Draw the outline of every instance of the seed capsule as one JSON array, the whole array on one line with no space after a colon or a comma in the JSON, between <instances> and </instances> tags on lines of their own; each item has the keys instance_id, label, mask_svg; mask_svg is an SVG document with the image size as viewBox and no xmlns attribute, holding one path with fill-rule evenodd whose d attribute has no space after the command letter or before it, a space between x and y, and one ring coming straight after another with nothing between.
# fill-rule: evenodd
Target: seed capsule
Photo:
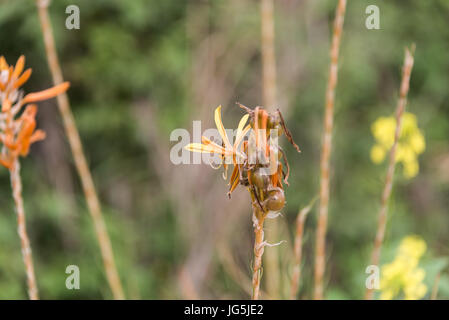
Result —
<instances>
[{"instance_id":1,"label":"seed capsule","mask_svg":"<svg viewBox=\"0 0 449 320\"><path fill-rule=\"evenodd\" d=\"M279 117L277 113L270 113L268 117L267 124L267 129L274 129L278 127L280 122L280 121Z\"/></svg>"},{"instance_id":2,"label":"seed capsule","mask_svg":"<svg viewBox=\"0 0 449 320\"><path fill-rule=\"evenodd\" d=\"M249 186L248 174L248 170L246 168L242 168L240 180L240 183L245 186Z\"/></svg>"},{"instance_id":3,"label":"seed capsule","mask_svg":"<svg viewBox=\"0 0 449 320\"><path fill-rule=\"evenodd\" d=\"M277 189L270 190L268 193L268 197L265 202L265 205L268 210L273 211L279 211L284 207L285 203L285 198L284 191L279 188L275 188Z\"/></svg>"},{"instance_id":4,"label":"seed capsule","mask_svg":"<svg viewBox=\"0 0 449 320\"><path fill-rule=\"evenodd\" d=\"M268 175L263 173L260 169L256 169L251 171L250 176L251 183L260 189L265 189L268 185L270 181Z\"/></svg>"}]
</instances>

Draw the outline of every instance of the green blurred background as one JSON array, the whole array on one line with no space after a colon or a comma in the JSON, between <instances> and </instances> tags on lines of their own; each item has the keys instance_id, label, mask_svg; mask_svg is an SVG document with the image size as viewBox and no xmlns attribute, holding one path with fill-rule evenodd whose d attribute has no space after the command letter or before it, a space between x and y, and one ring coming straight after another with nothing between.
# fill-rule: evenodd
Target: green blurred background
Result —
<instances>
[{"instance_id":1,"label":"green blurred background","mask_svg":"<svg viewBox=\"0 0 449 320\"><path fill-rule=\"evenodd\" d=\"M227 186L218 172L205 165L174 165L169 161L170 133L175 128L192 129L192 120L202 120L202 130L213 127L213 109L222 103L225 128L235 128L242 113L234 104L237 100L250 107L262 104L259 1L253 0L60 0L51 2L50 13L65 79L71 82L69 97L102 204L118 267L127 298L143 299L214 298L248 298L252 242L251 212L248 193L240 186L229 201L226 196ZM412 73L408 110L417 115L419 126L425 135L426 150L420 157L420 173L413 179L404 179L398 169L392 196L382 261L390 262L400 240L406 235L417 234L426 241L428 248L421 264L425 269L429 296L436 274L441 271L439 298L449 298L449 279L447 275L449 204L449 0L392 1L358 0L348 2L342 45L336 103L326 277L326 297L330 299L362 299L375 230L386 165L374 165L370 159L370 149L374 142L369 126L379 117L393 115L398 94L404 47L416 42L415 66ZM30 156L22 160L25 206L39 289L43 299L112 299L102 266L101 257L56 104L53 100L39 104L38 125L47 132L47 139L33 146ZM292 268L294 222L299 208L304 206L318 193L320 147L331 28L337 0L277 0L275 6L276 55L278 79L278 104L302 152L299 156L289 145L285 145L292 170L287 191L287 203L276 234L269 242L288 241L279 247L266 249L276 258L275 269L264 268L263 290L270 291L264 284L272 276L278 283L276 292L267 292L272 297L287 298ZM0 5L0 53L12 64L23 53L34 73L24 89L29 92L50 87L51 82L35 5L33 0L1 0ZM1 169L0 177L0 299L27 299L25 278L7 169ZM316 213L314 209L306 223L301 298L311 298L312 288ZM67 30L65 7L71 4L79 5L81 15L81 30ZM67 290L65 268L72 264L79 265L81 273L81 290ZM367 30L365 8L371 4L379 5L381 30Z\"/></svg>"}]
</instances>

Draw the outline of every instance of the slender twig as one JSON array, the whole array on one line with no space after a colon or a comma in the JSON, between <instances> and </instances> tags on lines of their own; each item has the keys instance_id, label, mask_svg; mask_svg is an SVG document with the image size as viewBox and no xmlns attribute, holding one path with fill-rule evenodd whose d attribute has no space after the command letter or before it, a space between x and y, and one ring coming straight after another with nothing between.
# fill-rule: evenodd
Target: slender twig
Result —
<instances>
[{"instance_id":1,"label":"slender twig","mask_svg":"<svg viewBox=\"0 0 449 320\"><path fill-rule=\"evenodd\" d=\"M273 110L276 102L276 67L275 59L274 38L274 9L273 0L261 0L261 38L262 64L263 98L264 107L268 110Z\"/></svg>"},{"instance_id":2,"label":"slender twig","mask_svg":"<svg viewBox=\"0 0 449 320\"><path fill-rule=\"evenodd\" d=\"M296 221L296 229L294 247L294 256L295 258L291 283L290 300L296 299L299 287L300 281L301 271L302 249L303 237L305 221L308 214L312 208L317 198L316 196L307 206L300 210L297 216Z\"/></svg>"},{"instance_id":3,"label":"slender twig","mask_svg":"<svg viewBox=\"0 0 449 320\"><path fill-rule=\"evenodd\" d=\"M252 296L252 300L258 300L260 291L260 284L262 269L262 258L264 251L264 232L263 227L265 218L263 213L260 209L257 204L253 204L253 224L255 236L254 243L254 255L253 268L252 285L253 289Z\"/></svg>"},{"instance_id":4,"label":"slender twig","mask_svg":"<svg viewBox=\"0 0 449 320\"><path fill-rule=\"evenodd\" d=\"M382 244L384 237L387 221L388 202L392 191L397 147L401 129L402 116L405 110L407 100L407 96L409 88L410 77L414 62L413 54L414 48L413 44L412 50L406 49L405 52L404 63L402 71L402 76L399 99L396 110L396 125L394 138L394 142L391 148L389 156L389 163L386 176L384 189L382 194L381 205L378 215L378 223L374 246L371 258L371 265L379 265ZM365 299L372 299L373 295L373 289L368 289L367 287L365 294Z\"/></svg>"},{"instance_id":5,"label":"slender twig","mask_svg":"<svg viewBox=\"0 0 449 320\"><path fill-rule=\"evenodd\" d=\"M57 97L58 106L62 117L65 130L74 159L76 168L81 180L82 186L91 217L93 221L95 231L99 244L108 281L115 299L124 299L123 291L119 276L116 268L110 240L102 214L100 204L93 181L92 176L87 164L79 134L71 110L67 94L65 93ZM59 84L63 82L63 77L56 51L52 29L48 13L49 0L36 0L44 41L49 66L52 76L54 84Z\"/></svg>"},{"instance_id":6,"label":"slender twig","mask_svg":"<svg viewBox=\"0 0 449 320\"><path fill-rule=\"evenodd\" d=\"M323 298L323 279L325 268L325 241L327 225L329 200L329 187L330 181L329 173L331 149L333 122L333 118L335 98L335 91L337 83L338 65L339 50L343 28L344 18L346 7L346 0L339 0L334 21L332 43L330 51L330 58L331 58L326 96L326 101L324 123L324 132L322 146L320 166L321 175L320 180L320 201L316 239L315 276L314 298L319 300Z\"/></svg>"},{"instance_id":7,"label":"slender twig","mask_svg":"<svg viewBox=\"0 0 449 320\"><path fill-rule=\"evenodd\" d=\"M431 300L436 300L437 298L439 287L440 275L441 275L439 271L435 278L434 283L432 290L431 296Z\"/></svg>"},{"instance_id":8,"label":"slender twig","mask_svg":"<svg viewBox=\"0 0 449 320\"><path fill-rule=\"evenodd\" d=\"M261 0L260 14L261 16L261 44L262 66L263 104L267 110L275 110L277 96L275 44L274 11L274 5L273 0ZM273 299L277 299L279 294L280 274L279 266L278 251L271 250L267 252L265 259L266 269L266 279L267 291ZM279 222L274 220L267 231L267 237L275 239L278 238L279 230Z\"/></svg>"},{"instance_id":9,"label":"slender twig","mask_svg":"<svg viewBox=\"0 0 449 320\"><path fill-rule=\"evenodd\" d=\"M20 174L20 164L18 159L16 158L13 163L10 172L11 184L14 202L17 215L18 231L21 243L22 254L26 272L29 298L32 300L37 300L39 299L37 286L34 271L34 267L32 257L32 253L29 238L26 229L25 211L24 210L22 194L22 186Z\"/></svg>"},{"instance_id":10,"label":"slender twig","mask_svg":"<svg viewBox=\"0 0 449 320\"><path fill-rule=\"evenodd\" d=\"M254 259L252 268L253 272L252 279L252 300L258 300L260 293L260 284L262 273L262 258L264 251L264 227L265 213L264 213L256 199L258 199L257 192L253 188L250 192L252 203L252 211L253 209L252 218L255 238L254 239L254 246L253 250L254 254Z\"/></svg>"}]
</instances>

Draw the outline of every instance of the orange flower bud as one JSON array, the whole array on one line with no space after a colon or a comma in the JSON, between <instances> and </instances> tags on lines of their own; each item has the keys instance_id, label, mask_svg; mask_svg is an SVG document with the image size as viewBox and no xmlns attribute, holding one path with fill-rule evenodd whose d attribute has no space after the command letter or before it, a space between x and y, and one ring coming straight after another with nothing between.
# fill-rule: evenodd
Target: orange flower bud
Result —
<instances>
[{"instance_id":1,"label":"orange flower bud","mask_svg":"<svg viewBox=\"0 0 449 320\"><path fill-rule=\"evenodd\" d=\"M39 92L31 93L25 96L23 100L23 104L45 100L52 98L64 92L69 88L70 84L69 82L65 82L58 85L48 89Z\"/></svg>"}]
</instances>

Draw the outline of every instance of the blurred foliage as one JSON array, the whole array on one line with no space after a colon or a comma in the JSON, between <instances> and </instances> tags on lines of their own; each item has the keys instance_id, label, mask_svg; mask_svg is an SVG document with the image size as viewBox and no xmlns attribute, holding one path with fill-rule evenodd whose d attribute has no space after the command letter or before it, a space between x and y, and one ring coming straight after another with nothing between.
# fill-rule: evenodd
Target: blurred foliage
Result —
<instances>
[{"instance_id":1,"label":"blurred foliage","mask_svg":"<svg viewBox=\"0 0 449 320\"><path fill-rule=\"evenodd\" d=\"M180 298L176 274L184 261L188 246L176 220L177 208L161 186L162 182L151 162L156 149L148 145L136 118L135 108L142 100L154 106L157 116L152 124L165 140L154 142L169 147L169 132L178 127L191 128L190 121L200 116L190 113L199 98L192 85L197 76L193 63L207 34L217 34L218 52L235 49L234 58L216 62L228 66L234 92L211 105L208 118L219 103L230 108L225 117L242 116L233 105L236 100L253 107L261 103L259 28L259 3L254 0L204 0L190 1L168 0L52 0L50 12L64 75L72 84L69 94L75 116L99 193L127 298ZM336 105L331 196L328 237L327 298L361 298L364 292L365 272L372 246L386 165L374 165L370 160L370 149L375 143L369 127L378 117L393 115L398 93L404 47L415 41L417 47L407 109L415 114L426 141L426 150L420 157L420 175L410 180L397 175L389 210L390 215L382 258L383 262L392 261L399 240L409 234L421 235L429 247L423 261L427 287L432 288L436 274L441 272L439 298L449 298L449 278L447 274L449 207L449 60L448 0L366 1L349 1L344 28ZM33 147L32 155L23 161L24 196L38 283L43 299L111 298L93 229L55 105L53 101L40 106L40 126L48 132L51 125L61 141L45 149L49 139ZM280 108L287 113L287 123L303 152L299 156L286 147L292 169L284 218L287 227L281 237L291 242L297 209L314 198L319 186L319 164L324 95L327 77L329 40L336 1L283 1L276 3L276 46ZM0 4L0 52L12 63L23 53L34 73L25 88L29 92L48 87L51 83L34 0L2 0ZM7 171L0 170L0 298L26 298L26 288ZM216 272L207 284L206 297L248 298L246 294L216 261ZM303 284L300 297L310 298L313 274L315 214L311 213L306 225ZM81 290L70 291L65 288L65 267L72 263L81 268ZM77 4L81 12L81 30L66 30L65 25L65 6ZM368 4L378 4L381 15L381 30L365 29L365 9ZM289 282L291 251L285 246L279 249L283 267L283 281ZM249 243L238 253L233 251L245 274L250 268ZM253 50L244 57L245 45ZM238 232L234 235L249 241Z\"/></svg>"}]
</instances>

